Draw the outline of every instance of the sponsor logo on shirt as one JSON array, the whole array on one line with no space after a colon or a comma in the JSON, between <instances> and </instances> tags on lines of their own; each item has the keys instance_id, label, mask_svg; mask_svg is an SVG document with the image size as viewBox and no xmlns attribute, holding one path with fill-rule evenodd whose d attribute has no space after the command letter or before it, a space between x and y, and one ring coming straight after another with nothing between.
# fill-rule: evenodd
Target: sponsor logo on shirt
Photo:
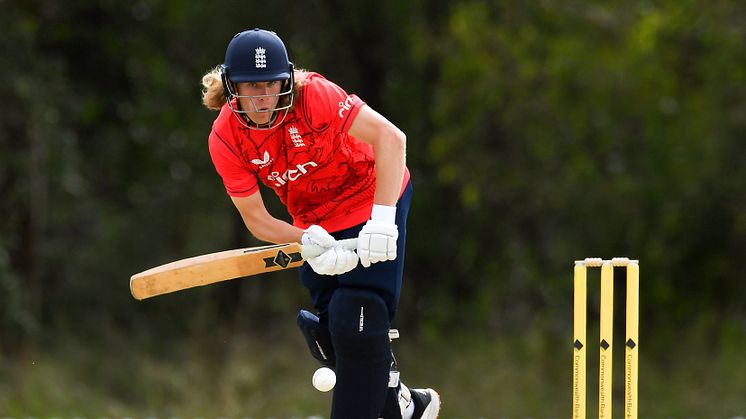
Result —
<instances>
[{"instance_id":1,"label":"sponsor logo on shirt","mask_svg":"<svg viewBox=\"0 0 746 419\"><path fill-rule=\"evenodd\" d=\"M286 170L282 175L278 172L272 172L267 178L270 182L274 182L275 187L281 187L287 183L292 182L296 180L300 177L305 174L309 171L306 167L318 167L317 163L311 161L302 164L298 164L293 168Z\"/></svg>"},{"instance_id":2,"label":"sponsor logo on shirt","mask_svg":"<svg viewBox=\"0 0 746 419\"><path fill-rule=\"evenodd\" d=\"M273 160L270 156L268 152L269 151L265 151L263 155L263 159L252 159L250 162L259 166L259 168L263 168L267 166L273 162Z\"/></svg>"},{"instance_id":3,"label":"sponsor logo on shirt","mask_svg":"<svg viewBox=\"0 0 746 419\"><path fill-rule=\"evenodd\" d=\"M344 113L349 110L351 109L352 103L352 98L348 96L347 97L343 102L339 102L338 106L340 107L338 114L340 118L344 118Z\"/></svg>"}]
</instances>

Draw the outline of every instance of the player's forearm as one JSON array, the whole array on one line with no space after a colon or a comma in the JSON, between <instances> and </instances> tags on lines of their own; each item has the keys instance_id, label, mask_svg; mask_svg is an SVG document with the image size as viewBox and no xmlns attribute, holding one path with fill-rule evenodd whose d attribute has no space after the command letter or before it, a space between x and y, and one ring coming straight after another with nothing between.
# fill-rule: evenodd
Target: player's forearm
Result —
<instances>
[{"instance_id":1,"label":"player's forearm","mask_svg":"<svg viewBox=\"0 0 746 419\"><path fill-rule=\"evenodd\" d=\"M403 176L404 176L406 156L406 137L404 133L396 128L392 127L373 144L375 156L376 170L376 190L374 198L374 204L393 206L395 205L400 195Z\"/></svg>"},{"instance_id":2,"label":"player's forearm","mask_svg":"<svg viewBox=\"0 0 746 419\"><path fill-rule=\"evenodd\" d=\"M282 220L271 217L262 219L252 219L248 220L244 218L245 225L251 234L258 239L264 241L272 243L283 243L300 242L303 231L299 228L292 225Z\"/></svg>"},{"instance_id":3,"label":"player's forearm","mask_svg":"<svg viewBox=\"0 0 746 419\"><path fill-rule=\"evenodd\" d=\"M300 242L302 234L302 230L282 220L275 218L267 211L260 194L256 193L247 197L230 197L238 210L245 225L251 234L258 239L264 241L272 243L283 243Z\"/></svg>"},{"instance_id":4,"label":"player's forearm","mask_svg":"<svg viewBox=\"0 0 746 419\"><path fill-rule=\"evenodd\" d=\"M373 147L376 166L376 190L373 203L381 205L394 206L399 197L405 169L406 151L406 135L389 121L370 107L366 105L361 108L350 127L349 134L353 137L368 144Z\"/></svg>"}]
</instances>

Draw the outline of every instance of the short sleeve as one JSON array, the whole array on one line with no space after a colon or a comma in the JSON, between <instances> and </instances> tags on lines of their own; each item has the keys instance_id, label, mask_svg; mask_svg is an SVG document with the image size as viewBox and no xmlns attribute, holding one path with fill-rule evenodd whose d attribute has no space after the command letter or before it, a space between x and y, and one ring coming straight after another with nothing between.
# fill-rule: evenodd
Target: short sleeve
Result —
<instances>
[{"instance_id":1,"label":"short sleeve","mask_svg":"<svg viewBox=\"0 0 746 419\"><path fill-rule=\"evenodd\" d=\"M247 167L241 163L241 160L236 151L213 129L209 137L209 150L212 161L218 173L222 179L228 195L235 197L243 197L250 196L258 190L256 174Z\"/></svg>"},{"instance_id":2,"label":"short sleeve","mask_svg":"<svg viewBox=\"0 0 746 419\"><path fill-rule=\"evenodd\" d=\"M303 89L302 97L306 120L311 128L317 131L324 131L330 129L340 133L347 133L355 117L365 102L356 95L350 95L341 87L319 75L313 75Z\"/></svg>"}]
</instances>

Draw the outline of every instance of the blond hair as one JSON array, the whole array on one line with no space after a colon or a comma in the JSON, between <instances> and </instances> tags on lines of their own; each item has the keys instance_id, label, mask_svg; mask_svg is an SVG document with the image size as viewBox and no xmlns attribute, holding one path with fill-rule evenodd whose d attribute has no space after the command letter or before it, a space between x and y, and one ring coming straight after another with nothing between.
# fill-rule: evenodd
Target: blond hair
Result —
<instances>
[{"instance_id":1,"label":"blond hair","mask_svg":"<svg viewBox=\"0 0 746 419\"><path fill-rule=\"evenodd\" d=\"M218 66L208 71L202 78L202 102L205 107L211 110L219 111L226 102L220 68L220 66ZM305 83L307 74L306 70L300 69L295 69L294 74L295 81L294 88L296 97L301 86Z\"/></svg>"},{"instance_id":2,"label":"blond hair","mask_svg":"<svg viewBox=\"0 0 746 419\"><path fill-rule=\"evenodd\" d=\"M201 85L202 83L202 102L205 107L211 110L219 111L226 102L226 98L224 94L223 85L221 75L220 66L216 66L216 67L207 72L202 78Z\"/></svg>"}]
</instances>

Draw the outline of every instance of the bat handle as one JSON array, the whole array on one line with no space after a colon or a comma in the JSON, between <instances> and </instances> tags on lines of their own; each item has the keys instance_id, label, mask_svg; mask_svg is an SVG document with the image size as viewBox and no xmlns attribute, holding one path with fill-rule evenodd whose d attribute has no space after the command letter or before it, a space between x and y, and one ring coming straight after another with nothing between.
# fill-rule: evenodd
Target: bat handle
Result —
<instances>
[{"instance_id":1,"label":"bat handle","mask_svg":"<svg viewBox=\"0 0 746 419\"><path fill-rule=\"evenodd\" d=\"M301 255L303 259L307 259L321 255L327 248L321 246L315 245L301 245ZM357 245L357 238L350 238L350 239L337 240L337 245L340 245L345 248L352 250L356 249Z\"/></svg>"}]
</instances>

